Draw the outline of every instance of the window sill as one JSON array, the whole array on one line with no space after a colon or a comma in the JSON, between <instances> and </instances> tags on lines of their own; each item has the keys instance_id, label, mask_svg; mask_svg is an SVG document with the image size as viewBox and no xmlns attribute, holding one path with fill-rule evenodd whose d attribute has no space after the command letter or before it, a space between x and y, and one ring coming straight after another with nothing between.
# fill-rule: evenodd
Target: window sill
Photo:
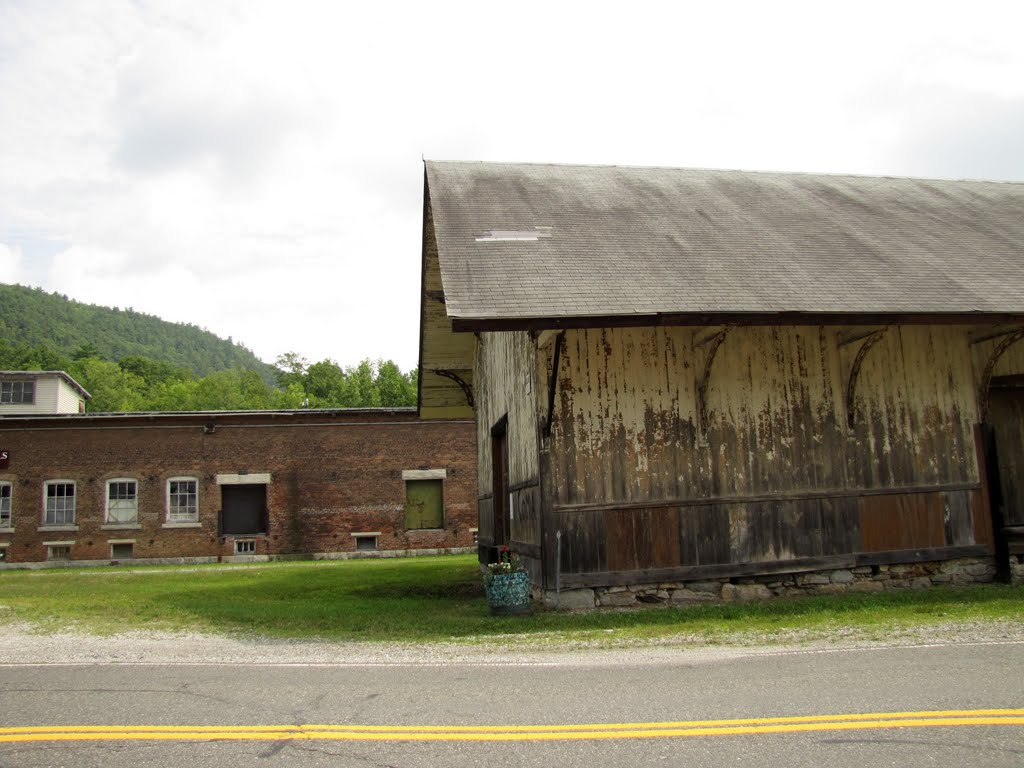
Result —
<instances>
[{"instance_id":1,"label":"window sill","mask_svg":"<svg viewBox=\"0 0 1024 768\"><path fill-rule=\"evenodd\" d=\"M100 530L139 530L143 527L137 523L110 523L101 525Z\"/></svg>"},{"instance_id":2,"label":"window sill","mask_svg":"<svg viewBox=\"0 0 1024 768\"><path fill-rule=\"evenodd\" d=\"M203 523L197 522L168 522L161 525L161 527L167 529L175 529L180 528L184 529L195 528L201 528Z\"/></svg>"},{"instance_id":3,"label":"window sill","mask_svg":"<svg viewBox=\"0 0 1024 768\"><path fill-rule=\"evenodd\" d=\"M0 526L0 533L14 533L15 531L16 530L12 527L6 526Z\"/></svg>"},{"instance_id":4,"label":"window sill","mask_svg":"<svg viewBox=\"0 0 1024 768\"><path fill-rule=\"evenodd\" d=\"M75 532L79 531L79 527L76 525L43 525L38 528L36 532L61 532L59 531Z\"/></svg>"}]
</instances>

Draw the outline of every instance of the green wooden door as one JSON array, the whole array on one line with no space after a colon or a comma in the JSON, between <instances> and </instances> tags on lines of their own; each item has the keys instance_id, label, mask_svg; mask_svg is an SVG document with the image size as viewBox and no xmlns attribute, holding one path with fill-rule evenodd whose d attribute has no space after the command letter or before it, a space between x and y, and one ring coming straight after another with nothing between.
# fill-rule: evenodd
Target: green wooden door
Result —
<instances>
[{"instance_id":1,"label":"green wooden door","mask_svg":"<svg viewBox=\"0 0 1024 768\"><path fill-rule=\"evenodd\" d=\"M407 495L405 512L407 529L420 529L443 528L444 523L443 512L443 493L441 480L410 480L406 482Z\"/></svg>"}]
</instances>

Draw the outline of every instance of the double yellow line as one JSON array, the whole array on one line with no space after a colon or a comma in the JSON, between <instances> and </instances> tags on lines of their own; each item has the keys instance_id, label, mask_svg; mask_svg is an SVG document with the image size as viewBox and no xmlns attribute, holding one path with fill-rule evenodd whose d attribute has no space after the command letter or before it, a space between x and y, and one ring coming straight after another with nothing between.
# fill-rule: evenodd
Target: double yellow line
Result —
<instances>
[{"instance_id":1,"label":"double yellow line","mask_svg":"<svg viewBox=\"0 0 1024 768\"><path fill-rule=\"evenodd\" d=\"M666 738L929 727L994 726L1024 726L1024 709L979 709L880 713L716 720L601 724L499 726L404 726L346 725L198 726L122 725L31 727L0 727L0 743L74 741L187 741L260 740L280 741L305 740L392 741L520 741Z\"/></svg>"}]
</instances>

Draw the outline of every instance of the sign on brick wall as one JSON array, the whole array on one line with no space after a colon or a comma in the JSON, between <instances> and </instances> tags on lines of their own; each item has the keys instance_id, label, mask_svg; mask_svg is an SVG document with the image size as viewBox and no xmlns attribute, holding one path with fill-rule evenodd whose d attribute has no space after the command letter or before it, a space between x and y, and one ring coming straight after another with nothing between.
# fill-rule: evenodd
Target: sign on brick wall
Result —
<instances>
[{"instance_id":1,"label":"sign on brick wall","mask_svg":"<svg viewBox=\"0 0 1024 768\"><path fill-rule=\"evenodd\" d=\"M4 449L0 449L0 469L7 469L9 465L10 451Z\"/></svg>"}]
</instances>

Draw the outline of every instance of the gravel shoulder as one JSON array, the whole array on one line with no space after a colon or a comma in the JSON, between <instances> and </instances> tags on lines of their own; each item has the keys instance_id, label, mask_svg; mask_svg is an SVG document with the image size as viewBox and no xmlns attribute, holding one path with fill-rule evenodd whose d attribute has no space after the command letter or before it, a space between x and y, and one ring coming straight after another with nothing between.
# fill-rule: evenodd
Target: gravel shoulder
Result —
<instances>
[{"instance_id":1,"label":"gravel shoulder","mask_svg":"<svg viewBox=\"0 0 1024 768\"><path fill-rule=\"evenodd\" d=\"M572 640L554 637L509 635L437 644L351 643L282 640L257 637L233 637L191 633L129 632L108 637L72 632L42 632L24 624L0 625L0 665L127 665L132 664L179 665L335 665L339 666L386 665L540 665L587 666L674 663L698 663L751 656L948 645L1024 644L1024 622L1001 621L933 624L884 634L855 628L822 633L789 632L736 635L710 642L698 636L677 636L648 641L621 641L611 632L599 632Z\"/></svg>"}]
</instances>

